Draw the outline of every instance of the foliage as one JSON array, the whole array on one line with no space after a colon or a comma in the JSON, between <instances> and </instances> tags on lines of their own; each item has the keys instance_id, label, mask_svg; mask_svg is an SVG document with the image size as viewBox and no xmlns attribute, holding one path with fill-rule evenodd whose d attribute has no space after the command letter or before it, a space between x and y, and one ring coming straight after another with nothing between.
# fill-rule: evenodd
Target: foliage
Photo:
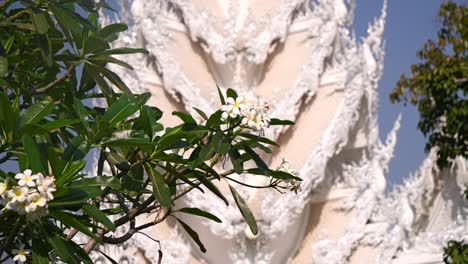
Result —
<instances>
[{"instance_id":1,"label":"foliage","mask_svg":"<svg viewBox=\"0 0 468 264\"><path fill-rule=\"evenodd\" d=\"M444 248L444 255L443 259L445 263L456 264L461 264L468 263L468 244L463 241L459 242L458 241L450 240L448 243L447 247Z\"/></svg>"},{"instance_id":2,"label":"foliage","mask_svg":"<svg viewBox=\"0 0 468 264\"><path fill-rule=\"evenodd\" d=\"M257 153L258 149L271 154L271 147L277 144L251 131L240 115L223 119L221 109L210 115L196 109L200 117L180 112L172 113L181 119L181 124L167 129L159 121L163 113L160 109L145 105L151 94L134 94L115 73L105 67L110 63L133 69L115 55L147 52L143 49L127 48L112 48L110 43L118 37L118 33L128 29L124 24L113 24L103 27L98 22L98 10L109 7L103 1L96 3L90 0L49 0L19 1L5 0L0 2L0 165L17 164L18 170L13 172L0 171L0 193L3 202L0 206L0 252L6 252L6 258L26 259L35 263L63 261L67 263L92 263L88 255L99 244L120 244L131 238L133 234L163 221L168 217L175 217L204 252L204 247L195 230L178 218L179 213L191 214L220 222L219 218L199 208L174 209L174 201L191 191L211 192L228 205L228 201L218 184L227 184L235 202L253 233L258 232L254 216L236 189L240 185L258 188L297 189L299 179L288 171L269 168ZM37 186L25 192L40 192L40 179L49 181L51 198L40 203L47 211L37 219L31 217L32 206L29 211L11 209L14 186L30 183ZM234 179L231 174L247 172L270 177L270 184L265 186L251 186ZM99 156L96 175L88 175L82 170L93 153ZM137 226L134 219L141 214L157 215L153 221ZM84 233L90 240L82 247L72 240L76 233ZM114 237L107 233L127 225L125 235ZM271 118L270 125L284 125L292 123ZM231 102L237 98L236 92L230 88L227 94ZM246 167L245 162L253 160L255 167ZM227 101L220 90L220 102ZM30 198L22 198L17 196L31 204ZM219 171L225 165L230 169ZM100 102L98 107L92 100Z\"/></svg>"},{"instance_id":3,"label":"foliage","mask_svg":"<svg viewBox=\"0 0 468 264\"><path fill-rule=\"evenodd\" d=\"M450 160L458 156L468 157L468 107L468 20L468 8L463 4L457 4L453 2L444 2L441 6L439 12L441 27L438 33L438 40L428 40L417 54L420 62L411 66L411 76L401 75L396 87L390 95L391 102L410 102L417 106L420 114L419 129L428 139L426 146L426 151L437 146L438 164L442 168L450 165Z\"/></svg>"},{"instance_id":4,"label":"foliage","mask_svg":"<svg viewBox=\"0 0 468 264\"><path fill-rule=\"evenodd\" d=\"M436 146L437 154L437 165L442 168L450 165L452 159L458 156L468 158L468 104L468 27L468 8L463 4L458 4L452 1L442 3L438 13L441 23L441 27L438 33L438 41L428 40L417 54L421 62L411 65L411 77L402 74L396 88L390 95L390 99L393 103L403 101L406 105L408 101L417 106L420 114L419 129L428 139L426 146L426 152ZM468 263L468 245L462 241L450 240L444 250L444 263ZM468 188L464 191L464 195L468 200Z\"/></svg>"}]
</instances>

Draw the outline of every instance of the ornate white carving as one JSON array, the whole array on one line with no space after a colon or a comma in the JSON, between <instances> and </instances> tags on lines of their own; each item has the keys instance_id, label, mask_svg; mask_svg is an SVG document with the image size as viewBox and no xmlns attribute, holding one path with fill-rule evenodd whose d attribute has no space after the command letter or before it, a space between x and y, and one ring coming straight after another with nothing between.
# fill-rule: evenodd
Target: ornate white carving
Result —
<instances>
[{"instance_id":1,"label":"ornate white carving","mask_svg":"<svg viewBox=\"0 0 468 264\"><path fill-rule=\"evenodd\" d=\"M308 159L299 175L304 179L301 192L297 195L290 193L278 197L273 190L264 196L261 206L260 236L252 237L245 230L245 225L239 212L232 208L228 208L212 196L194 191L185 197L184 203L206 209L222 218L223 224L203 222L216 237L230 240L233 246L226 252L232 263L273 263L277 260L270 244L303 216L305 208L318 187L330 188L339 181L343 188L353 188L357 190L351 196L345 197L337 210L356 210L356 216L350 223L344 235L336 240L321 240L313 245L314 263L345 263L359 244L379 248L377 263L387 263L395 256L402 259L416 252L428 252L418 245L429 245L439 251L447 239L443 232L459 239L467 233L466 212L459 208L464 201L453 202L458 212L445 217L441 212L452 212L448 205L451 197L444 196L440 189L437 169L434 164L435 157L432 151L416 175L388 195L385 194L386 186L385 174L396 143L396 132L399 126L399 118L384 144L380 141L377 119L377 83L382 74L384 53L381 41L386 13L386 0L380 18L369 26L368 35L360 44L350 35L349 28L354 4L353 0L324 0L318 1L286 0L257 24L249 15L244 31L240 31L233 18L240 12L232 2L228 17L222 20L205 10L198 10L190 0L173 0L135 1L119 0L124 12L120 18L130 24L130 30L122 35L120 45L145 47L151 52L149 56L128 56L128 62L136 68L134 72L113 68L135 92L145 91L150 87L161 86L177 100L181 100L189 112L194 106L211 113L215 108L215 99L208 100L202 97L200 90L187 76L169 51L172 39L171 33L175 30L188 33L193 42L200 43L213 66L234 65L237 70L229 73L235 75L234 82L244 84L253 92L255 87L255 81L251 81L245 71L265 62L277 42L284 42L292 30L309 28L309 47L312 52L308 63L303 66L292 87L283 87L289 90L272 111L275 117L294 120L298 117L300 107L314 97L324 75L331 72L337 73L337 87L342 87L344 98L334 118L317 147L308 155ZM340 180L327 178L328 162L344 149L349 148L350 132L357 130L357 120L363 120L367 143L363 149L362 159L357 163L343 164L344 172ZM166 263L189 263L190 245L178 240L161 241ZM453 174L457 175L457 184L467 181L466 160L457 160ZM144 236L138 236L136 240L139 247L146 249L145 255L155 263L158 256L153 254L152 246ZM286 129L268 129L265 134L276 140ZM241 193L247 200L253 191L240 188ZM238 38L245 42L240 48ZM449 225L456 217L459 221Z\"/></svg>"}]
</instances>

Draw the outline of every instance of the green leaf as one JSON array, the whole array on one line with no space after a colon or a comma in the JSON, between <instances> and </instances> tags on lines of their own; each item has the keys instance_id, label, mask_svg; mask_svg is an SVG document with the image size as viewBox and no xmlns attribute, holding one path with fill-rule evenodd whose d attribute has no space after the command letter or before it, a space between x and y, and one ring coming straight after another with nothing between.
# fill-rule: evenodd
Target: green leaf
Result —
<instances>
[{"instance_id":1,"label":"green leaf","mask_svg":"<svg viewBox=\"0 0 468 264\"><path fill-rule=\"evenodd\" d=\"M241 146L246 152L246 153L250 155L258 167L266 170L270 169L268 167L268 166L255 151L248 146L244 145L241 144Z\"/></svg>"},{"instance_id":2,"label":"green leaf","mask_svg":"<svg viewBox=\"0 0 468 264\"><path fill-rule=\"evenodd\" d=\"M53 210L49 211L49 215L59 221L63 224L69 227L74 228L86 235L98 241L102 240L95 234L84 224L78 220L76 215L70 214L65 212Z\"/></svg>"},{"instance_id":3,"label":"green leaf","mask_svg":"<svg viewBox=\"0 0 468 264\"><path fill-rule=\"evenodd\" d=\"M34 235L32 241L32 263L35 264L49 264L48 245L41 239L45 239L36 235Z\"/></svg>"},{"instance_id":4,"label":"green leaf","mask_svg":"<svg viewBox=\"0 0 468 264\"><path fill-rule=\"evenodd\" d=\"M76 188L71 188L61 187L58 191L54 193L55 197L53 201L48 202L48 205L50 209L56 208L60 208L85 204L90 197L86 191Z\"/></svg>"},{"instance_id":5,"label":"green leaf","mask_svg":"<svg viewBox=\"0 0 468 264\"><path fill-rule=\"evenodd\" d=\"M34 173L40 172L45 173L47 172L44 167L41 161L41 157L42 157L38 147L32 137L28 135L24 135L22 139L22 141L27 159L29 166L29 167L33 172Z\"/></svg>"},{"instance_id":6,"label":"green leaf","mask_svg":"<svg viewBox=\"0 0 468 264\"><path fill-rule=\"evenodd\" d=\"M153 188L153 194L156 199L162 206L166 207L170 207L172 201L171 196L171 192L168 185L166 183L163 175L162 175L148 164L146 163L144 164L145 168L152 181Z\"/></svg>"},{"instance_id":7,"label":"green leaf","mask_svg":"<svg viewBox=\"0 0 468 264\"><path fill-rule=\"evenodd\" d=\"M212 141L211 143L214 149L214 151L220 155L221 155L227 154L230 149L231 145L227 142L226 142L221 133L218 133L213 136Z\"/></svg>"},{"instance_id":8,"label":"green leaf","mask_svg":"<svg viewBox=\"0 0 468 264\"><path fill-rule=\"evenodd\" d=\"M251 169L247 169L246 172L252 174L266 176L270 176L270 170L266 170L259 168L249 168Z\"/></svg>"},{"instance_id":9,"label":"green leaf","mask_svg":"<svg viewBox=\"0 0 468 264\"><path fill-rule=\"evenodd\" d=\"M169 128L167 128L164 134L159 138L157 146L158 150L164 150L169 146L182 139L184 137L181 135L181 131L184 125L180 125L175 127Z\"/></svg>"},{"instance_id":10,"label":"green leaf","mask_svg":"<svg viewBox=\"0 0 468 264\"><path fill-rule=\"evenodd\" d=\"M206 126L209 127L217 127L219 126L221 122L221 118L222 112L221 110L218 110L209 117L206 123Z\"/></svg>"},{"instance_id":11,"label":"green leaf","mask_svg":"<svg viewBox=\"0 0 468 264\"><path fill-rule=\"evenodd\" d=\"M192 123L184 123L182 127L182 131L186 133L194 134L198 134L201 136L205 135L203 134L210 131L210 129L204 126L199 125Z\"/></svg>"},{"instance_id":12,"label":"green leaf","mask_svg":"<svg viewBox=\"0 0 468 264\"><path fill-rule=\"evenodd\" d=\"M258 229L256 221L254 217L254 216L242 197L239 194L232 186L229 186L230 190L237 205L244 219L248 225L250 229L254 235L258 234Z\"/></svg>"},{"instance_id":13,"label":"green leaf","mask_svg":"<svg viewBox=\"0 0 468 264\"><path fill-rule=\"evenodd\" d=\"M86 142L85 139L78 135L78 136L73 137L69 144L67 146L64 151L63 158L63 159L68 161L71 160L76 160L84 158L86 154L87 150L84 149L83 146Z\"/></svg>"},{"instance_id":14,"label":"green leaf","mask_svg":"<svg viewBox=\"0 0 468 264\"><path fill-rule=\"evenodd\" d=\"M270 154L272 153L272 150L268 147L261 143L255 140L243 140L240 144L248 146L253 149L258 148L263 151ZM249 160L250 158L246 159Z\"/></svg>"},{"instance_id":15,"label":"green leaf","mask_svg":"<svg viewBox=\"0 0 468 264\"><path fill-rule=\"evenodd\" d=\"M49 131L55 130L64 127L70 127L70 126L78 123L80 121L77 119L60 119L56 120L53 120L41 125L43 128Z\"/></svg>"},{"instance_id":16,"label":"green leaf","mask_svg":"<svg viewBox=\"0 0 468 264\"><path fill-rule=\"evenodd\" d=\"M298 177L291 174L287 173L283 171L272 170L268 170L257 168L250 168L252 169L247 169L247 172L251 174L261 175L266 176L270 176L273 178L285 180L289 180L290 179L298 181L302 181L302 179Z\"/></svg>"},{"instance_id":17,"label":"green leaf","mask_svg":"<svg viewBox=\"0 0 468 264\"><path fill-rule=\"evenodd\" d=\"M79 260L75 258L73 250L67 243L69 242L63 239L58 233L54 232L52 233L48 232L47 235L48 240L50 244L53 248L54 249L54 253L67 263L80 264Z\"/></svg>"},{"instance_id":18,"label":"green leaf","mask_svg":"<svg viewBox=\"0 0 468 264\"><path fill-rule=\"evenodd\" d=\"M8 59L6 57L2 56L0 56L0 77L3 77L7 75L8 73Z\"/></svg>"},{"instance_id":19,"label":"green leaf","mask_svg":"<svg viewBox=\"0 0 468 264\"><path fill-rule=\"evenodd\" d=\"M90 54L97 51L105 50L109 48L110 48L109 44L105 41L98 37L94 35L89 35L84 44L83 52L85 55Z\"/></svg>"},{"instance_id":20,"label":"green leaf","mask_svg":"<svg viewBox=\"0 0 468 264\"><path fill-rule=\"evenodd\" d=\"M298 181L302 181L302 179L298 177L283 171L273 170L272 169L269 173L270 176L274 178L288 180L288 179L292 179Z\"/></svg>"},{"instance_id":21,"label":"green leaf","mask_svg":"<svg viewBox=\"0 0 468 264\"><path fill-rule=\"evenodd\" d=\"M101 211L95 206L90 204L87 204L83 206L83 211L94 219L102 224L110 231L115 231L116 228L114 224L106 215L106 214Z\"/></svg>"},{"instance_id":22,"label":"green leaf","mask_svg":"<svg viewBox=\"0 0 468 264\"><path fill-rule=\"evenodd\" d=\"M51 40L48 35L42 34L41 35L37 35L37 39L38 45L41 50L41 54L43 58L44 61L46 62L47 66L51 67L53 63L53 57L52 44Z\"/></svg>"},{"instance_id":23,"label":"green leaf","mask_svg":"<svg viewBox=\"0 0 468 264\"><path fill-rule=\"evenodd\" d=\"M87 20L82 17L77 13L66 8L63 8L56 5L50 5L49 7L54 14L57 19L60 23L62 30L69 30L76 34L80 34L83 30L82 27L92 31L96 30L95 26ZM69 41L72 42L74 41Z\"/></svg>"},{"instance_id":24,"label":"green leaf","mask_svg":"<svg viewBox=\"0 0 468 264\"><path fill-rule=\"evenodd\" d=\"M111 49L103 51L97 52L94 54L99 55L117 55L124 54L141 53L146 54L150 53L145 49L139 48L114 48L116 49Z\"/></svg>"},{"instance_id":25,"label":"green leaf","mask_svg":"<svg viewBox=\"0 0 468 264\"><path fill-rule=\"evenodd\" d=\"M173 174L177 176L177 179L179 179L186 183L195 188L201 192L204 193L204 190L201 188L196 184L189 179L183 174L174 172Z\"/></svg>"},{"instance_id":26,"label":"green leaf","mask_svg":"<svg viewBox=\"0 0 468 264\"><path fill-rule=\"evenodd\" d=\"M178 117L185 123L191 123L196 124L196 122L193 117L189 114L184 112L175 111L171 113L174 115Z\"/></svg>"},{"instance_id":27,"label":"green leaf","mask_svg":"<svg viewBox=\"0 0 468 264\"><path fill-rule=\"evenodd\" d=\"M65 167L66 163L62 158L61 153L63 151L62 149L54 148L48 148L47 151L47 160L52 170L52 171L48 172L53 174L51 175L55 175L56 178L60 177L64 167Z\"/></svg>"},{"instance_id":28,"label":"green leaf","mask_svg":"<svg viewBox=\"0 0 468 264\"><path fill-rule=\"evenodd\" d=\"M185 213L199 216L204 217L216 222L221 223L223 222L216 216L206 211L202 210L198 208L194 208L184 207L186 208L179 209L179 211Z\"/></svg>"},{"instance_id":29,"label":"green leaf","mask_svg":"<svg viewBox=\"0 0 468 264\"><path fill-rule=\"evenodd\" d=\"M145 105L142 105L140 109L140 115L139 120L142 127L148 136L152 137L150 138L152 139L156 132L159 131L158 124L160 124L156 122L158 113L154 109L149 106Z\"/></svg>"},{"instance_id":30,"label":"green leaf","mask_svg":"<svg viewBox=\"0 0 468 264\"><path fill-rule=\"evenodd\" d=\"M99 31L99 33L104 39L104 40L108 41L112 40L115 35L120 32L126 31L128 28L128 26L124 24L118 23L114 23L116 24L111 24L106 26Z\"/></svg>"},{"instance_id":31,"label":"green leaf","mask_svg":"<svg viewBox=\"0 0 468 264\"><path fill-rule=\"evenodd\" d=\"M106 152L105 154L107 159L111 164L116 166L119 170L123 171L127 171L130 170L131 166L131 164L123 157L116 152Z\"/></svg>"},{"instance_id":32,"label":"green leaf","mask_svg":"<svg viewBox=\"0 0 468 264\"><path fill-rule=\"evenodd\" d=\"M116 147L152 147L153 143L148 140L150 139L144 138L123 138L121 139L112 139L108 141L103 142L101 146Z\"/></svg>"},{"instance_id":33,"label":"green leaf","mask_svg":"<svg viewBox=\"0 0 468 264\"><path fill-rule=\"evenodd\" d=\"M86 63L83 67L83 78L87 77L88 76L95 82L104 95L107 95L108 100L114 93L114 91L99 73L92 64L90 64ZM93 85L89 85L90 89L94 87L94 83ZM128 91L127 94L129 94Z\"/></svg>"},{"instance_id":34,"label":"green leaf","mask_svg":"<svg viewBox=\"0 0 468 264\"><path fill-rule=\"evenodd\" d=\"M79 119L83 127L87 129L89 128L88 116L89 112L88 111L84 106L82 102L76 97L74 97L73 108L74 111L76 115Z\"/></svg>"},{"instance_id":35,"label":"green leaf","mask_svg":"<svg viewBox=\"0 0 468 264\"><path fill-rule=\"evenodd\" d=\"M56 175L56 180L57 184L62 184L67 182L72 179L80 172L81 172L87 162L84 160L78 160L76 161L71 161L67 162L60 175Z\"/></svg>"},{"instance_id":36,"label":"green leaf","mask_svg":"<svg viewBox=\"0 0 468 264\"><path fill-rule=\"evenodd\" d=\"M13 45L15 37L14 34L12 37L11 35L5 43L4 48L4 52L8 53ZM0 55L4 55L6 53L3 53L0 51ZM0 45L0 49L1 49L1 43Z\"/></svg>"},{"instance_id":37,"label":"green leaf","mask_svg":"<svg viewBox=\"0 0 468 264\"><path fill-rule=\"evenodd\" d=\"M275 142L267 138L251 134L245 133L240 133L239 136L250 139L260 142L276 146L280 146Z\"/></svg>"},{"instance_id":38,"label":"green leaf","mask_svg":"<svg viewBox=\"0 0 468 264\"><path fill-rule=\"evenodd\" d=\"M128 95L123 95L109 107L103 117L103 120L107 121L113 125L116 125L139 110L141 106L145 104L152 94L149 93L145 93L138 96Z\"/></svg>"},{"instance_id":39,"label":"green leaf","mask_svg":"<svg viewBox=\"0 0 468 264\"><path fill-rule=\"evenodd\" d=\"M194 173L193 175L205 186L213 193L224 201L226 205L230 205L229 204L227 200L222 193L210 180L206 178L204 174L198 171L194 171Z\"/></svg>"},{"instance_id":40,"label":"green leaf","mask_svg":"<svg viewBox=\"0 0 468 264\"><path fill-rule=\"evenodd\" d=\"M120 182L118 178L113 176L97 176L95 177L87 178L83 178L73 182L68 186L72 187L76 187L74 188L81 187L89 186L110 187L116 190L120 190L121 186Z\"/></svg>"},{"instance_id":41,"label":"green leaf","mask_svg":"<svg viewBox=\"0 0 468 264\"><path fill-rule=\"evenodd\" d=\"M93 64L106 63L113 63L121 66L126 68L130 70L134 70L134 68L129 64L125 62L115 58L108 56L92 56L88 58L88 61L95 63Z\"/></svg>"},{"instance_id":42,"label":"green leaf","mask_svg":"<svg viewBox=\"0 0 468 264\"><path fill-rule=\"evenodd\" d=\"M208 116L200 109L195 107L192 108L205 120L208 120Z\"/></svg>"},{"instance_id":43,"label":"green leaf","mask_svg":"<svg viewBox=\"0 0 468 264\"><path fill-rule=\"evenodd\" d=\"M97 64L92 63L88 61L88 65L90 65L91 70L93 70L101 74L105 77L112 83L120 90L127 95L128 95L132 94L131 90L128 87L121 79L118 75L104 67L101 66ZM94 80L98 81L98 78Z\"/></svg>"},{"instance_id":44,"label":"green leaf","mask_svg":"<svg viewBox=\"0 0 468 264\"><path fill-rule=\"evenodd\" d=\"M211 159L215 153L215 148L214 150L213 144L214 143L210 142L209 143L203 146L200 151L198 158L199 160L204 161Z\"/></svg>"},{"instance_id":45,"label":"green leaf","mask_svg":"<svg viewBox=\"0 0 468 264\"><path fill-rule=\"evenodd\" d=\"M72 240L68 240L63 237L57 232L55 227L48 226L46 231L42 232L44 237L46 237L49 243L54 250L55 255L60 256L61 260L67 263L79 264L83 263L88 264L93 263L87 254L83 250L82 248L75 244Z\"/></svg>"},{"instance_id":46,"label":"green leaf","mask_svg":"<svg viewBox=\"0 0 468 264\"><path fill-rule=\"evenodd\" d=\"M226 104L225 99L221 90L219 86L217 85L216 84L217 88L219 97L222 105L225 105Z\"/></svg>"},{"instance_id":47,"label":"green leaf","mask_svg":"<svg viewBox=\"0 0 468 264\"><path fill-rule=\"evenodd\" d=\"M16 136L21 136L26 134L29 135L34 136L32 135L48 134L49 131L42 126L41 125L33 124L28 124L24 126L16 133Z\"/></svg>"},{"instance_id":48,"label":"green leaf","mask_svg":"<svg viewBox=\"0 0 468 264\"><path fill-rule=\"evenodd\" d=\"M176 218L177 220L185 230L196 243L199 247L202 252L205 253L206 251L206 249L200 239L198 233L191 228L191 227L181 220L177 218Z\"/></svg>"},{"instance_id":49,"label":"green leaf","mask_svg":"<svg viewBox=\"0 0 468 264\"><path fill-rule=\"evenodd\" d=\"M144 181L144 170L142 165L141 164L137 164L130 169L130 171L123 175L121 179L122 183L122 187L126 190L134 191L139 192L143 189Z\"/></svg>"},{"instance_id":50,"label":"green leaf","mask_svg":"<svg viewBox=\"0 0 468 264\"><path fill-rule=\"evenodd\" d=\"M295 123L293 121L277 119L276 118L272 118L271 117L269 125L270 124L271 125L294 125Z\"/></svg>"},{"instance_id":51,"label":"green leaf","mask_svg":"<svg viewBox=\"0 0 468 264\"><path fill-rule=\"evenodd\" d=\"M29 107L24 111L20 118L19 125L20 128L27 124L33 124L37 123L43 119L46 116L51 113L54 108L54 106L53 102L47 101L40 101Z\"/></svg>"},{"instance_id":52,"label":"green leaf","mask_svg":"<svg viewBox=\"0 0 468 264\"><path fill-rule=\"evenodd\" d=\"M34 11L31 13L32 19L33 24L37 33L40 34L45 34L49 31L48 15L46 12L39 10L38 11Z\"/></svg>"},{"instance_id":53,"label":"green leaf","mask_svg":"<svg viewBox=\"0 0 468 264\"><path fill-rule=\"evenodd\" d=\"M229 154L231 161L232 164L236 173L241 174L244 170L243 165L243 161L241 158L241 156L238 150L234 148L232 148L229 150Z\"/></svg>"},{"instance_id":54,"label":"green leaf","mask_svg":"<svg viewBox=\"0 0 468 264\"><path fill-rule=\"evenodd\" d=\"M3 92L0 92L0 121L2 124L2 129L6 132L13 131L14 128L18 117L18 113L15 111L13 109L9 99L8 98Z\"/></svg>"},{"instance_id":55,"label":"green leaf","mask_svg":"<svg viewBox=\"0 0 468 264\"><path fill-rule=\"evenodd\" d=\"M226 93L227 97L232 97L230 98L236 99L238 96L236 92L231 88L229 88Z\"/></svg>"}]
</instances>

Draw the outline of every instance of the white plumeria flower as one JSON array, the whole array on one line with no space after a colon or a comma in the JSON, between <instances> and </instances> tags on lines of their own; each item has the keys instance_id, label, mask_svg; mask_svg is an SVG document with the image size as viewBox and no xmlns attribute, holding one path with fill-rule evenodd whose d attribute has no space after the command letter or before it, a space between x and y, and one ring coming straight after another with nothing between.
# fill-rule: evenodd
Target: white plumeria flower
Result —
<instances>
[{"instance_id":1,"label":"white plumeria flower","mask_svg":"<svg viewBox=\"0 0 468 264\"><path fill-rule=\"evenodd\" d=\"M229 115L232 118L234 118L240 115L241 115L241 111L247 106L244 103L244 99L241 95L235 99L231 97L227 97L226 102L227 104L222 106L221 109L223 112L222 117L224 120L228 118Z\"/></svg>"},{"instance_id":2,"label":"white plumeria flower","mask_svg":"<svg viewBox=\"0 0 468 264\"><path fill-rule=\"evenodd\" d=\"M13 249L12 252L15 255L13 259L14 261L25 262L26 262L27 258L27 255L31 253L30 252L29 250L25 250L23 245L21 245L19 249Z\"/></svg>"},{"instance_id":3,"label":"white plumeria flower","mask_svg":"<svg viewBox=\"0 0 468 264\"><path fill-rule=\"evenodd\" d=\"M29 205L27 201L22 201L24 202L18 202L13 204L14 207L13 207L16 212L20 215L23 215L27 213L28 211L28 205Z\"/></svg>"},{"instance_id":4,"label":"white plumeria flower","mask_svg":"<svg viewBox=\"0 0 468 264\"><path fill-rule=\"evenodd\" d=\"M8 199L9 198L10 198L10 202L17 202L15 201L21 202L25 201L27 197L28 191L29 191L27 187L16 186L7 192Z\"/></svg>"},{"instance_id":5,"label":"white plumeria flower","mask_svg":"<svg viewBox=\"0 0 468 264\"><path fill-rule=\"evenodd\" d=\"M4 194L6 192L7 188L7 184L2 182L0 182L0 196Z\"/></svg>"},{"instance_id":6,"label":"white plumeria flower","mask_svg":"<svg viewBox=\"0 0 468 264\"><path fill-rule=\"evenodd\" d=\"M34 194L30 194L28 198L29 203L26 210L29 214L29 212L34 212L39 207L43 207L45 206L47 201L45 193L32 193Z\"/></svg>"},{"instance_id":7,"label":"white plumeria flower","mask_svg":"<svg viewBox=\"0 0 468 264\"><path fill-rule=\"evenodd\" d=\"M35 180L39 178L39 176L34 174L35 175L32 175L32 171L29 168L22 173L19 173L15 175L15 179L19 179L18 184L20 186L25 186L32 187L36 186Z\"/></svg>"},{"instance_id":8,"label":"white plumeria flower","mask_svg":"<svg viewBox=\"0 0 468 264\"><path fill-rule=\"evenodd\" d=\"M254 109L250 109L250 111L246 114L242 120L242 124L247 126L251 128L255 126L255 121L254 121L257 115L257 113Z\"/></svg>"},{"instance_id":9,"label":"white plumeria flower","mask_svg":"<svg viewBox=\"0 0 468 264\"><path fill-rule=\"evenodd\" d=\"M281 164L278 168L278 170L283 171L292 175L297 176L298 176L298 172L294 170L294 169L290 167L290 163L288 160L284 159L283 159ZM288 185L286 186L290 191L294 191L296 193L301 190L301 186L299 185L302 183L292 179L288 179L284 182Z\"/></svg>"},{"instance_id":10,"label":"white plumeria flower","mask_svg":"<svg viewBox=\"0 0 468 264\"><path fill-rule=\"evenodd\" d=\"M267 120L267 117L261 113L258 113L254 120L254 125L253 129L256 130L260 130L265 127L267 127L269 123L265 120Z\"/></svg>"},{"instance_id":11,"label":"white plumeria flower","mask_svg":"<svg viewBox=\"0 0 468 264\"><path fill-rule=\"evenodd\" d=\"M42 217L47 215L48 213L47 207L37 207L35 211L31 212L26 215L27 219L32 221L37 220Z\"/></svg>"},{"instance_id":12,"label":"white plumeria flower","mask_svg":"<svg viewBox=\"0 0 468 264\"><path fill-rule=\"evenodd\" d=\"M52 193L56 191L55 184L55 178L52 176L43 177L43 175L41 174L42 177L40 177L36 180L37 188L40 193L45 193L48 200L52 200L54 198Z\"/></svg>"},{"instance_id":13,"label":"white plumeria flower","mask_svg":"<svg viewBox=\"0 0 468 264\"><path fill-rule=\"evenodd\" d=\"M264 99L259 98L257 101L256 107L258 110L265 111L265 112L269 110L269 106L268 103L263 100Z\"/></svg>"}]
</instances>

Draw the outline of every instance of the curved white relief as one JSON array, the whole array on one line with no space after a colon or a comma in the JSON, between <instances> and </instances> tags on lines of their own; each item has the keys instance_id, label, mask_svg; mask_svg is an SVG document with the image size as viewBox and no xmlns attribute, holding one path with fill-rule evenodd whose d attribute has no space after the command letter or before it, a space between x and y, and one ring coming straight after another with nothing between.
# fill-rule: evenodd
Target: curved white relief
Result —
<instances>
[{"instance_id":1,"label":"curved white relief","mask_svg":"<svg viewBox=\"0 0 468 264\"><path fill-rule=\"evenodd\" d=\"M351 28L354 0L284 0L257 23L252 17L251 1L237 5L234 1L218 0L229 7L224 17L213 13L191 0L156 0L152 1L134 0L119 0L122 11L120 17L107 17L108 20L122 20L130 25L129 31L122 34L116 46L142 46L149 50L151 54L125 56L127 62L136 68L133 72L113 67L133 91L138 92L163 89L192 113L195 106L209 113L217 108L217 96L213 86L212 97L204 97L201 92L209 88L197 86L170 51L175 32L186 34L192 42L203 47L203 55L217 82L235 86L241 91L255 93L258 69L262 70L273 55L277 43L284 43L293 32L307 32L308 41L304 42L311 54L297 76L290 77L293 81L281 98L274 99L271 105L272 116L298 121L302 107L312 104L318 90L328 85L343 93L335 115L316 146L308 153L302 153L308 158L302 168L297 168L303 180L301 192L279 195L272 190L259 194L255 191L239 188L246 200L257 196L260 235L253 237L245 230L246 226L240 214L233 206L227 207L213 196L194 191L184 197L183 204L206 209L223 219L223 224L200 221L192 223L203 231L215 248L203 256L175 230L168 240L160 241L165 254L163 263L190 263L190 254L215 263L284 263L295 254L305 234L309 213L306 209L319 193L329 193L320 199L338 199L337 210L354 212L343 235L337 239L318 239L304 249L313 251L314 263L347 263L359 247L373 247L375 251L371 257L379 263L401 263L426 259L433 260L441 256L442 245L450 238L468 238L466 203L452 195L468 180L466 160L457 159L450 171L440 172L435 165L435 155L432 151L416 174L389 193L385 177L396 141L400 117L396 122L385 143L380 142L377 111L378 105L377 84L382 75L384 55L382 39L386 14L386 1L383 1L382 15L369 26L367 37L360 42L353 38ZM154 263L158 257L154 244L146 237L138 234L130 247L143 249L147 258ZM361 154L351 163L336 164L330 161L346 151L355 149ZM272 139L279 140L289 131L287 127L266 129L265 134ZM364 135L364 142L357 147L351 142L359 129ZM282 240L285 250L281 251L277 242L278 238ZM453 176L441 182L441 173ZM106 249L112 256L120 253ZM341 175L336 175L327 171L340 171Z\"/></svg>"}]
</instances>

